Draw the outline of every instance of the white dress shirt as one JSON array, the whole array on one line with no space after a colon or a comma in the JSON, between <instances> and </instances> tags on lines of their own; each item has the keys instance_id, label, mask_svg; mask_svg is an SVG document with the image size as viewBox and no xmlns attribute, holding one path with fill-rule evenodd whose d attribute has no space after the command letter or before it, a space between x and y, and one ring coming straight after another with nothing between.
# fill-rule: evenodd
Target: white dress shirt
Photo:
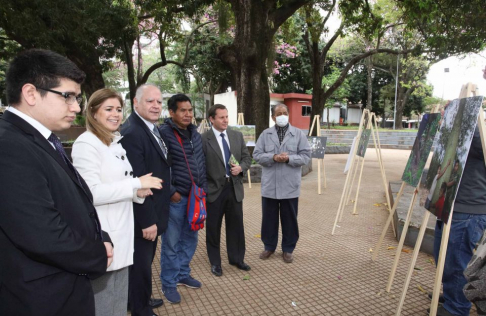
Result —
<instances>
[{"instance_id":1,"label":"white dress shirt","mask_svg":"<svg viewBox=\"0 0 486 316\"><path fill-rule=\"evenodd\" d=\"M231 149L231 148L228 136L225 129L223 132L221 132L220 132L214 128L214 125L212 128L213 133L214 133L221 151L223 158L223 165L225 160L226 162L226 158L224 152L224 151L221 134L222 133L225 135L225 139L227 143L229 148ZM229 156L228 159L230 158Z\"/></svg>"},{"instance_id":2,"label":"white dress shirt","mask_svg":"<svg viewBox=\"0 0 486 316\"><path fill-rule=\"evenodd\" d=\"M158 144L159 140L155 134L153 133L153 129L154 127L157 128L155 124L145 119L135 110L134 111L145 124L146 124L153 136L157 142Z\"/></svg>"}]
</instances>

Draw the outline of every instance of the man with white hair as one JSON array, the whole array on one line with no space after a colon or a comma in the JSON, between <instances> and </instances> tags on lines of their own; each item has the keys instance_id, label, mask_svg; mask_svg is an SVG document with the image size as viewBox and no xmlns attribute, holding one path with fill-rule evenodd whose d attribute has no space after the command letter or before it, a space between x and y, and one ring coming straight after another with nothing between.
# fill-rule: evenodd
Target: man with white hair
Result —
<instances>
[{"instance_id":1,"label":"man with white hair","mask_svg":"<svg viewBox=\"0 0 486 316\"><path fill-rule=\"evenodd\" d=\"M134 252L134 262L129 271L129 299L132 315L148 316L155 315L151 309L161 306L164 302L160 299L151 299L152 289L152 276L151 265L155 254L158 237L167 229L169 214L170 192L170 170L171 160L164 142L160 136L156 125L162 109L162 94L156 86L146 84L138 87L134 101L134 111L123 125L121 131L123 137L121 141L134 172L133 177L139 177L151 172L154 177L163 178L163 190L153 190L153 194L145 198L144 204L134 204L135 233Z\"/></svg>"}]
</instances>

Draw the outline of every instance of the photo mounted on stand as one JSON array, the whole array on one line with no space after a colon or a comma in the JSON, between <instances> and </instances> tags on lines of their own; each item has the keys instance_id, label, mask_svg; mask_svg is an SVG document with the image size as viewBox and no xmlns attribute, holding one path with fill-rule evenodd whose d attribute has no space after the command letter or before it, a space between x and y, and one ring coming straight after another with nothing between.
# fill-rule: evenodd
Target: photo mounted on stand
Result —
<instances>
[{"instance_id":1,"label":"photo mounted on stand","mask_svg":"<svg viewBox=\"0 0 486 316\"><path fill-rule=\"evenodd\" d=\"M358 145L357 155L361 157L364 157L366 152L371 133L371 129L366 129L362 131L362 132Z\"/></svg>"},{"instance_id":2,"label":"photo mounted on stand","mask_svg":"<svg viewBox=\"0 0 486 316\"><path fill-rule=\"evenodd\" d=\"M327 137L315 136L309 136L307 137L311 150L311 156L312 158L323 159L324 157L325 151L326 149Z\"/></svg>"},{"instance_id":3,"label":"photo mounted on stand","mask_svg":"<svg viewBox=\"0 0 486 316\"><path fill-rule=\"evenodd\" d=\"M459 186L476 126L480 107L481 107L483 96L469 98L457 99L449 103L445 109L441 125L434 144L434 152L425 181L422 178L421 187L421 201L424 207L443 221L447 223Z\"/></svg>"},{"instance_id":4,"label":"photo mounted on stand","mask_svg":"<svg viewBox=\"0 0 486 316\"><path fill-rule=\"evenodd\" d=\"M230 128L230 129L238 131L242 133L246 146L252 146L254 147L256 143L255 136L256 134L255 129L255 125L233 125L228 127Z\"/></svg>"},{"instance_id":5,"label":"photo mounted on stand","mask_svg":"<svg viewBox=\"0 0 486 316\"><path fill-rule=\"evenodd\" d=\"M406 167L402 176L402 180L413 187L417 186L429 156L432 147L436 133L437 133L441 116L438 112L431 114L425 114L420 123L419 129L408 160Z\"/></svg>"}]
</instances>

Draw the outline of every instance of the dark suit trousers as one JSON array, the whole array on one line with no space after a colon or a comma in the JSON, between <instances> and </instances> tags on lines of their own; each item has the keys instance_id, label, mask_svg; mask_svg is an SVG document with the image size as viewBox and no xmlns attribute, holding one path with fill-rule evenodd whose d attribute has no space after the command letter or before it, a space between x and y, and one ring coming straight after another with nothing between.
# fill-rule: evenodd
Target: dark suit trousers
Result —
<instances>
[{"instance_id":1,"label":"dark suit trousers","mask_svg":"<svg viewBox=\"0 0 486 316\"><path fill-rule=\"evenodd\" d=\"M144 316L153 315L152 309L149 305L149 300L152 294L152 268L151 270L152 263L156 250L158 238L153 242L140 237L135 237L134 244L134 255L133 264L129 269L129 299L132 316Z\"/></svg>"},{"instance_id":2,"label":"dark suit trousers","mask_svg":"<svg viewBox=\"0 0 486 316\"><path fill-rule=\"evenodd\" d=\"M282 227L282 251L285 252L292 253L299 238L299 233L297 220L298 208L298 198L286 199L282 199L280 200L262 197L262 218L261 239L264 244L265 250L275 251L278 242L279 216Z\"/></svg>"},{"instance_id":3,"label":"dark suit trousers","mask_svg":"<svg viewBox=\"0 0 486 316\"><path fill-rule=\"evenodd\" d=\"M226 182L224 187L218 198L212 203L207 203L206 238L206 243L209 260L212 265L221 265L220 245L222 221L224 215L226 228L226 239L228 259L230 263L241 263L244 261L245 249L245 240L243 220L242 202L237 202L232 182Z\"/></svg>"}]
</instances>

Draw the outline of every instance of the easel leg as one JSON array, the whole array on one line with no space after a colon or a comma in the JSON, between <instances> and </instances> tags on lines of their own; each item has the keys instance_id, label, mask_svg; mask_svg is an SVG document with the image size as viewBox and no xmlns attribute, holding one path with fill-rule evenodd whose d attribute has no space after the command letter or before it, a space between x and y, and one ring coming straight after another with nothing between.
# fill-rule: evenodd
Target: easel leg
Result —
<instances>
[{"instance_id":1,"label":"easel leg","mask_svg":"<svg viewBox=\"0 0 486 316\"><path fill-rule=\"evenodd\" d=\"M344 210L344 205L345 205L344 201L346 194L347 188L349 184L349 180L351 176L349 171L346 176L345 184L343 190L339 205L335 220L331 234L333 235L337 224L338 219L342 213L343 208ZM354 162L355 161L352 161L352 165Z\"/></svg>"},{"instance_id":2,"label":"easel leg","mask_svg":"<svg viewBox=\"0 0 486 316\"><path fill-rule=\"evenodd\" d=\"M389 293L394 279L400 256L403 246L408 229L413 212L415 201L417 194L417 190L415 190L414 194L411 201L407 215L407 216L400 239L395 255L394 263L390 274L389 279L386 290ZM429 212L428 211L426 215L428 219L428 216ZM425 226L426 228L426 223Z\"/></svg>"},{"instance_id":3,"label":"easel leg","mask_svg":"<svg viewBox=\"0 0 486 316\"><path fill-rule=\"evenodd\" d=\"M386 174L382 158L381 151L381 146L379 136L379 134L376 121L376 117L374 113L373 113L372 117L374 117L374 123L371 124L372 130L373 139L380 169L382 177L387 203L387 208L390 213L392 213L391 207L391 200L389 194L387 183ZM396 238L397 235L395 229L395 228L392 224L392 227L393 233ZM375 134L376 132L376 136L375 138Z\"/></svg>"},{"instance_id":4,"label":"easel leg","mask_svg":"<svg viewBox=\"0 0 486 316\"><path fill-rule=\"evenodd\" d=\"M320 159L318 159L318 164L317 162L318 170L318 193L320 196L321 192L321 168Z\"/></svg>"},{"instance_id":5,"label":"easel leg","mask_svg":"<svg viewBox=\"0 0 486 316\"><path fill-rule=\"evenodd\" d=\"M251 179L250 170L247 170L247 174L249 187L250 189L252 188Z\"/></svg>"},{"instance_id":6,"label":"easel leg","mask_svg":"<svg viewBox=\"0 0 486 316\"><path fill-rule=\"evenodd\" d=\"M385 224L378 242L374 249L373 253L372 260L375 261L381 248L381 246L389 226L390 225L392 221L398 204L403 193L404 187L405 189L406 183L404 182L403 181L399 191L396 199L392 209Z\"/></svg>"},{"instance_id":7,"label":"easel leg","mask_svg":"<svg viewBox=\"0 0 486 316\"><path fill-rule=\"evenodd\" d=\"M359 159L357 159L356 163L353 167L349 172L352 172L353 176L352 177L352 181L348 189L348 190L345 201L346 201L346 204L344 205L348 205L349 204L351 195L352 189L354 185L357 172L357 171L359 168Z\"/></svg>"},{"instance_id":8,"label":"easel leg","mask_svg":"<svg viewBox=\"0 0 486 316\"><path fill-rule=\"evenodd\" d=\"M325 168L324 159L321 159L322 167L324 182L324 188L327 188L327 182Z\"/></svg>"},{"instance_id":9,"label":"easel leg","mask_svg":"<svg viewBox=\"0 0 486 316\"><path fill-rule=\"evenodd\" d=\"M364 161L365 161L364 157L362 158L361 159L361 167L360 174L358 182L357 190L356 191L356 195L355 199L353 213L351 214L356 215L357 213L357 208L359 193L360 185L362 177L362 175L364 167Z\"/></svg>"},{"instance_id":10,"label":"easel leg","mask_svg":"<svg viewBox=\"0 0 486 316\"><path fill-rule=\"evenodd\" d=\"M430 212L425 212L424 216L416 242L413 254L412 259L408 272L402 292L401 298L397 309L396 316L399 316L401 312L405 299L406 295L410 282L415 266L423 239L424 235L426 229L430 214ZM436 315L431 311L430 315Z\"/></svg>"},{"instance_id":11,"label":"easel leg","mask_svg":"<svg viewBox=\"0 0 486 316\"><path fill-rule=\"evenodd\" d=\"M453 206L452 206L448 221L448 223L443 223L443 229L441 242L435 278L434 285L433 295L430 307L430 311L429 315L434 316L436 315L437 311L439 297L443 274L445 261L446 257L450 232L453 210Z\"/></svg>"}]
</instances>

